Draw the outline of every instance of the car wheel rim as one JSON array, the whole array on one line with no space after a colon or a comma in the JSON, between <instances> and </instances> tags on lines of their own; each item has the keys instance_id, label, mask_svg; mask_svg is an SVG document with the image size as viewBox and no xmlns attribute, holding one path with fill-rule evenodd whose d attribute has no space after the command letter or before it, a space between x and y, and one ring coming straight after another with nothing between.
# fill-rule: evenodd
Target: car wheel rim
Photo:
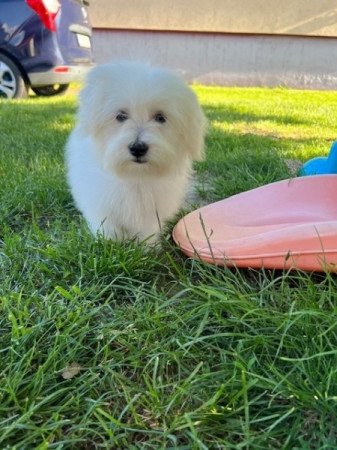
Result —
<instances>
[{"instance_id":1,"label":"car wheel rim","mask_svg":"<svg viewBox=\"0 0 337 450\"><path fill-rule=\"evenodd\" d=\"M13 98L15 94L16 90L16 80L13 72L5 63L0 61L0 97Z\"/></svg>"}]
</instances>

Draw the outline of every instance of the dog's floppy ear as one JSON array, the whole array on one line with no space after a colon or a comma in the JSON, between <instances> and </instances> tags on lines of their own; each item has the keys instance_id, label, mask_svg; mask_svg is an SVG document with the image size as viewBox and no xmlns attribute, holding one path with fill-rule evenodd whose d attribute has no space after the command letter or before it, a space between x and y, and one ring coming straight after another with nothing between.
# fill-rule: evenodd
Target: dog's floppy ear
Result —
<instances>
[{"instance_id":1,"label":"dog's floppy ear","mask_svg":"<svg viewBox=\"0 0 337 450\"><path fill-rule=\"evenodd\" d=\"M80 126L83 134L95 134L101 126L107 119L107 111L104 110L106 92L102 88L102 86L109 86L109 74L107 65L101 65L91 69L86 78L85 86L84 86L79 95L79 105L77 115L78 121L78 126Z\"/></svg>"},{"instance_id":2,"label":"dog's floppy ear","mask_svg":"<svg viewBox=\"0 0 337 450\"><path fill-rule=\"evenodd\" d=\"M183 143L192 160L199 161L204 158L204 140L207 128L207 120L199 104L196 96L190 88L188 94L188 98L186 98L184 119L185 125L183 131Z\"/></svg>"}]
</instances>

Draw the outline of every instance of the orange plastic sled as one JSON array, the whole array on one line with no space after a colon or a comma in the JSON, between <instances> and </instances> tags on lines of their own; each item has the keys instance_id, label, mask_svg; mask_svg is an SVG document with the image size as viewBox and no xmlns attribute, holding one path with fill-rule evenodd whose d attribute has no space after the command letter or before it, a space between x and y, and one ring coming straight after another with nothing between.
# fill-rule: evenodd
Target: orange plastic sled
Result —
<instances>
[{"instance_id":1,"label":"orange plastic sled","mask_svg":"<svg viewBox=\"0 0 337 450\"><path fill-rule=\"evenodd\" d=\"M282 269L294 268L309 271L337 271L337 175L319 175L317 176L301 177L277 182L239 194L201 208L187 215L178 222L173 231L173 238L184 253L191 257L198 258L213 264L240 267Z\"/></svg>"}]
</instances>

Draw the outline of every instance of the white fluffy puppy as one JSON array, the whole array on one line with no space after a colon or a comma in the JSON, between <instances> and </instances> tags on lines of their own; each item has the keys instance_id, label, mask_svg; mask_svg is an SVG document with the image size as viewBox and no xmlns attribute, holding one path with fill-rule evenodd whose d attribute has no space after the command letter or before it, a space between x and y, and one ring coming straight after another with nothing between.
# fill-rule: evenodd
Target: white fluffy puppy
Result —
<instances>
[{"instance_id":1,"label":"white fluffy puppy","mask_svg":"<svg viewBox=\"0 0 337 450\"><path fill-rule=\"evenodd\" d=\"M167 71L132 62L118 62L98 66L90 71L86 84L81 93L76 125L69 139L67 147L68 181L77 207L83 214L92 232L101 233L107 238L116 239L133 238L155 240L164 222L173 217L182 203L192 169L192 160L201 160L203 153L205 118L194 93L181 78Z\"/></svg>"}]
</instances>

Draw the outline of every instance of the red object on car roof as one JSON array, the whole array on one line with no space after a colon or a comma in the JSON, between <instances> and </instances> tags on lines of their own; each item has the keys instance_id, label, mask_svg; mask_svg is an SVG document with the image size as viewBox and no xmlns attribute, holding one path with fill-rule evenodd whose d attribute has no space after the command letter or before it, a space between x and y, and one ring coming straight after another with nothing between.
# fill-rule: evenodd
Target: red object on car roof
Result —
<instances>
[{"instance_id":1,"label":"red object on car roof","mask_svg":"<svg viewBox=\"0 0 337 450\"><path fill-rule=\"evenodd\" d=\"M59 11L61 6L59 0L26 0L26 2L30 8L34 10L41 20L47 29L51 31L56 31L56 24L55 19Z\"/></svg>"}]
</instances>

